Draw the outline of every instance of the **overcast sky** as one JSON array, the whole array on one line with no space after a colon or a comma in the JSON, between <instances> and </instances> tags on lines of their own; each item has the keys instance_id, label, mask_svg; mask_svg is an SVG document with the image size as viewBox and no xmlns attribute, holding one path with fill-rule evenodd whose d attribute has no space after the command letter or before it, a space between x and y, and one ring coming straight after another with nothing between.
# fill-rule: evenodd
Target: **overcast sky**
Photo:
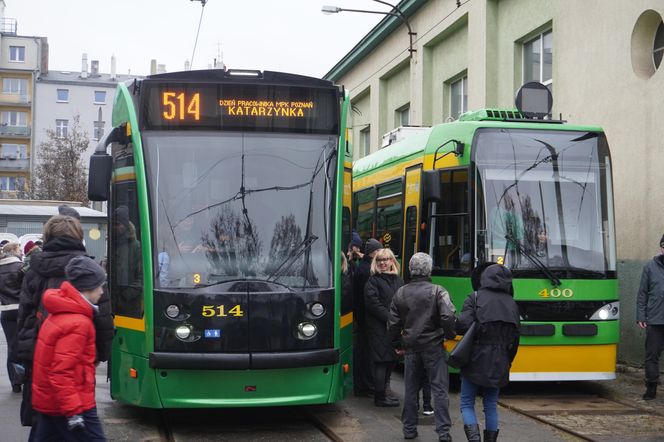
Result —
<instances>
[{"instance_id":1,"label":"overcast sky","mask_svg":"<svg viewBox=\"0 0 664 442\"><path fill-rule=\"evenodd\" d=\"M200 1L180 0L6 0L5 17L18 20L18 35L47 37L49 44L49 69L80 71L82 53L88 53L88 60L100 60L100 72L109 73L111 55L116 55L118 73L149 74L150 60L155 59L170 72L183 70L185 61L191 58L202 8ZM321 77L356 44L384 16L346 12L324 16L320 11L323 4L356 9L388 10L384 6L369 0L208 0L204 8L199 38L193 64L194 69L207 68L217 56L219 44L227 68L239 68L282 71Z\"/></svg>"}]
</instances>

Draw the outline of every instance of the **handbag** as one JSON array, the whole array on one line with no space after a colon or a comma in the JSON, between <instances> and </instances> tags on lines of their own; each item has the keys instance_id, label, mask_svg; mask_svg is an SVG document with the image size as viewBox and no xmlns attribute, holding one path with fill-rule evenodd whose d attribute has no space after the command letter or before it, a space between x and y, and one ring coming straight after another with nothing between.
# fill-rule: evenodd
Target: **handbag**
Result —
<instances>
[{"instance_id":1,"label":"handbag","mask_svg":"<svg viewBox=\"0 0 664 442\"><path fill-rule=\"evenodd\" d=\"M477 321L475 320L454 348L449 354L447 364L453 367L459 369L468 364L471 356L477 328ZM475 292L475 304L473 308L475 311L477 294Z\"/></svg>"}]
</instances>

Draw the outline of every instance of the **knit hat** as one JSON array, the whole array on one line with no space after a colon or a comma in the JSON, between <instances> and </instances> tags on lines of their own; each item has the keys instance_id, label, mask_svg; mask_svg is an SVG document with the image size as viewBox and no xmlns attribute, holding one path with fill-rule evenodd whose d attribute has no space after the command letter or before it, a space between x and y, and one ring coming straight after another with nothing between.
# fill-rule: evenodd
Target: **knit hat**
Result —
<instances>
[{"instance_id":1,"label":"knit hat","mask_svg":"<svg viewBox=\"0 0 664 442\"><path fill-rule=\"evenodd\" d=\"M80 215L77 210L65 204L58 206L58 213L61 215L66 216L70 216L79 220L79 222L81 218Z\"/></svg>"},{"instance_id":2,"label":"knit hat","mask_svg":"<svg viewBox=\"0 0 664 442\"><path fill-rule=\"evenodd\" d=\"M34 242L30 240L25 245L23 251L23 252L26 256L35 245L35 243Z\"/></svg>"},{"instance_id":3,"label":"knit hat","mask_svg":"<svg viewBox=\"0 0 664 442\"><path fill-rule=\"evenodd\" d=\"M362 247L362 242L361 238L357 232L353 230L350 245L353 246L360 248Z\"/></svg>"},{"instance_id":4,"label":"knit hat","mask_svg":"<svg viewBox=\"0 0 664 442\"><path fill-rule=\"evenodd\" d=\"M115 222L119 223L126 227L127 228L129 228L129 214L128 207L126 206L119 206L114 212L115 218Z\"/></svg>"},{"instance_id":5,"label":"knit hat","mask_svg":"<svg viewBox=\"0 0 664 442\"><path fill-rule=\"evenodd\" d=\"M106 281L106 275L101 266L88 257L86 256L76 256L70 260L65 269L65 273L68 281L79 291L86 291L93 290L103 285Z\"/></svg>"},{"instance_id":6,"label":"knit hat","mask_svg":"<svg viewBox=\"0 0 664 442\"><path fill-rule=\"evenodd\" d=\"M369 255L373 252L384 248L382 244L378 241L375 239L372 238L368 239L365 245L365 254Z\"/></svg>"}]
</instances>

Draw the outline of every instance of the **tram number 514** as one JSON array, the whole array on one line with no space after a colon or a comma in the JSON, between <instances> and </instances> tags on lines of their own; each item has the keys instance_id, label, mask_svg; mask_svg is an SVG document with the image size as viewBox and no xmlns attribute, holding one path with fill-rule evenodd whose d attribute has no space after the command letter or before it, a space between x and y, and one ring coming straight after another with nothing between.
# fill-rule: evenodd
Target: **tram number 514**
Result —
<instances>
[{"instance_id":1,"label":"tram number 514","mask_svg":"<svg viewBox=\"0 0 664 442\"><path fill-rule=\"evenodd\" d=\"M203 305L202 308L202 313L201 313L203 317L226 317L230 315L237 317L243 317L244 313L242 310L240 305L236 305L227 311L225 305Z\"/></svg>"},{"instance_id":2,"label":"tram number 514","mask_svg":"<svg viewBox=\"0 0 664 442\"><path fill-rule=\"evenodd\" d=\"M574 293L572 289L568 288L564 289L557 288L549 289L544 289L537 293L542 298L569 298L573 297Z\"/></svg>"},{"instance_id":3,"label":"tram number 514","mask_svg":"<svg viewBox=\"0 0 664 442\"><path fill-rule=\"evenodd\" d=\"M163 118L167 120L175 120L184 121L192 118L197 121L200 120L200 93L194 93L191 97L187 97L185 93L167 92L162 92L162 103L164 107Z\"/></svg>"}]
</instances>

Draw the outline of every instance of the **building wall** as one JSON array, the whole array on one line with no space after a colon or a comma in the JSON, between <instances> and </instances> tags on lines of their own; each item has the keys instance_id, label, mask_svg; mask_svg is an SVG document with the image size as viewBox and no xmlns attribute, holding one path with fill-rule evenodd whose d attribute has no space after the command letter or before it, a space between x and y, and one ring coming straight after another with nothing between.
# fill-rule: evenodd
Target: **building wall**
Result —
<instances>
[{"instance_id":1,"label":"building wall","mask_svg":"<svg viewBox=\"0 0 664 442\"><path fill-rule=\"evenodd\" d=\"M522 44L542 32L553 29L553 114L575 124L601 125L606 131L612 155L622 322L620 359L639 364L643 357L643 333L635 327L635 301L642 265L658 252L659 239L664 231L664 218L660 215L664 202L664 192L659 191L660 168L664 158L664 125L660 121L664 111L664 63L652 76L644 75L644 67L634 67L633 54L651 51L654 35L643 37L636 26L640 16L649 9L664 17L664 3L657 0L634 0L627 2L592 0L487 0L463 2L458 9L454 0L430 0L408 19L417 36L415 57L409 61L407 31L402 25L384 39L382 43L338 78L327 77L348 88L351 98L371 88L369 111L363 108L362 115L352 114L351 123L370 121L372 126L372 152L379 148L382 134L391 128L390 119L399 103L411 102L411 124L437 124L449 117L449 83L463 74L468 75L468 109L475 110L484 107L514 108L514 95L523 80ZM409 90L410 95L407 100L403 90ZM404 0L399 5L405 5L413 0ZM359 137L354 133L355 147Z\"/></svg>"},{"instance_id":2,"label":"building wall","mask_svg":"<svg viewBox=\"0 0 664 442\"><path fill-rule=\"evenodd\" d=\"M16 36L3 34L0 40L0 69L14 69L29 70L31 71L40 69L41 54L40 50L41 44L41 37ZM10 61L10 46L21 46L25 47L25 62L20 62Z\"/></svg>"}]
</instances>

